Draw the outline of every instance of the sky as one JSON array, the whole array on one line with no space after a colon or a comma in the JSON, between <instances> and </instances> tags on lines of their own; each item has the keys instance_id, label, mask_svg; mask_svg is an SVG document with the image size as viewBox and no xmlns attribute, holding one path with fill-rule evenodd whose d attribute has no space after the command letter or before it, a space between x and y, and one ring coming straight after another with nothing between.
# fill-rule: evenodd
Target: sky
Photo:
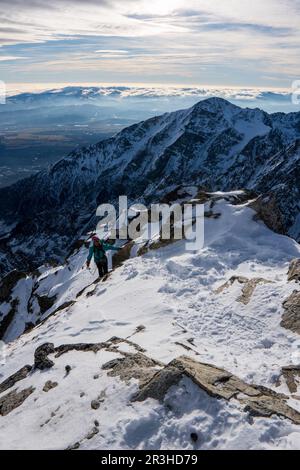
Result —
<instances>
[{"instance_id":1,"label":"sky","mask_svg":"<svg viewBox=\"0 0 300 470\"><path fill-rule=\"evenodd\" d=\"M90 0L0 0L0 80L8 84L70 83L155 84L230 86L242 86L278 88L290 88L293 81L300 79L299 53L300 49L300 0Z\"/></svg>"}]
</instances>

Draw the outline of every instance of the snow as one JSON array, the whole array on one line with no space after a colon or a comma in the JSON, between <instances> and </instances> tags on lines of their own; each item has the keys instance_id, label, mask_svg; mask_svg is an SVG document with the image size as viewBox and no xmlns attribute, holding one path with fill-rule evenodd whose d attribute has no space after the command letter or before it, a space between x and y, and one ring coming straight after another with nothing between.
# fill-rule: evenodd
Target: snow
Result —
<instances>
[{"instance_id":1,"label":"snow","mask_svg":"<svg viewBox=\"0 0 300 470\"><path fill-rule=\"evenodd\" d=\"M253 221L254 211L245 204L234 205L220 198L213 207L213 212L222 212L219 219L205 218L205 245L200 251L187 252L184 239L140 257L132 257L112 273L106 282L91 285L96 276L81 268L88 252L84 247L71 257L67 266L43 270L39 280L38 294L57 295L57 303L44 315L49 317L44 323L7 345L7 363L0 367L0 374L5 378L26 364L32 363L35 348L46 342L53 342L56 347L62 344L106 341L113 336L129 339L144 349L146 355L165 364L183 354L226 369L250 383L259 384L290 395L284 382L277 388L277 381L282 366L292 363L292 354L299 345L299 336L281 327L282 302L295 288L295 283L287 283L287 270L291 259L300 257L300 246L290 238L273 233L261 222ZM8 415L0 418L0 448L64 449L80 440L80 449L282 449L300 448L300 427L280 417L250 419L237 401L218 400L208 395L187 378L169 390L162 404L150 398L141 403L129 401L139 386L133 378L129 385L116 377L110 377L100 367L119 354L102 350L97 353L73 351L54 359L55 367L43 372L35 372L16 385L20 390L32 385L37 389L23 404ZM234 275L266 279L270 283L258 284L247 306L237 301L243 287L237 281L218 294L216 290ZM13 294L19 297L24 311L31 279L20 280ZM98 410L93 410L89 404L104 390L106 397ZM73 305L51 317L51 311L68 300L77 300ZM58 381L58 386L47 393L41 390L47 380ZM101 423L98 432L90 439L85 438L93 428L95 419ZM121 343L118 351L135 352L133 344ZM17 331L20 323L24 321L21 314L9 334ZM291 396L290 405L300 410L299 402ZM198 441L194 444L189 437L191 432L197 433ZM70 375L65 374L65 365L71 365ZM76 294L85 287L85 293L76 299ZM216 193L221 197L227 193ZM230 194L240 195L239 191Z\"/></svg>"},{"instance_id":2,"label":"snow","mask_svg":"<svg viewBox=\"0 0 300 470\"><path fill-rule=\"evenodd\" d=\"M279 418L272 419L271 423L264 419L257 420L255 424L250 423L237 404L229 403L224 400L216 400L208 396L204 391L198 390L191 380L186 378L182 380L178 387L172 387L166 396L164 405L158 405L151 399L142 407L135 404L126 412L126 416L121 418L120 437L114 436L114 426L110 426L108 433L118 439L107 444L103 435L97 436L94 444L99 448L110 448L163 449L174 450L179 449L192 450L201 446L202 450L229 449L255 449L277 448L289 446L288 434L294 431L297 436L297 427L284 424ZM189 437L192 432L196 433L198 437L197 444L192 444ZM82 449L91 449L92 445L86 444Z\"/></svg>"}]
</instances>

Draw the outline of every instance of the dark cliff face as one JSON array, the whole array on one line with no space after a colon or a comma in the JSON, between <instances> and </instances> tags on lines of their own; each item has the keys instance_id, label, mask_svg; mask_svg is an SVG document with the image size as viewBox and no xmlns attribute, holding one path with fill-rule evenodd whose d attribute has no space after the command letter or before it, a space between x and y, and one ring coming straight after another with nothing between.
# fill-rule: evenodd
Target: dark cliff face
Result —
<instances>
[{"instance_id":1,"label":"dark cliff face","mask_svg":"<svg viewBox=\"0 0 300 470\"><path fill-rule=\"evenodd\" d=\"M286 229L295 239L300 239L300 228L296 218L299 213L299 155L300 113L270 115L260 110L241 109L222 99L212 98L199 103L192 108L153 118L125 129L117 135L96 145L76 151L47 170L0 191L0 268L3 273L14 267L22 270L35 267L50 258L59 260L65 255L73 241L93 223L97 204L110 201L126 193L131 199L146 198L148 202L155 199L162 190L183 183L202 185L212 190L227 190L245 188L255 189L261 193L273 191L284 214Z\"/></svg>"}]
</instances>

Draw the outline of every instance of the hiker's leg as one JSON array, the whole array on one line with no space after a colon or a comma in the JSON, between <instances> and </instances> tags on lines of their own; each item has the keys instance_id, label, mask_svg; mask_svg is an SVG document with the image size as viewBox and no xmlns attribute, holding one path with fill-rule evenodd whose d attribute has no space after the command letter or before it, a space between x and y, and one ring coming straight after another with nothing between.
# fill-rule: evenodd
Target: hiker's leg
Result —
<instances>
[{"instance_id":1,"label":"hiker's leg","mask_svg":"<svg viewBox=\"0 0 300 470\"><path fill-rule=\"evenodd\" d=\"M102 278L105 274L105 271L104 264L105 263L101 262L101 272L102 272L101 276Z\"/></svg>"},{"instance_id":2,"label":"hiker's leg","mask_svg":"<svg viewBox=\"0 0 300 470\"><path fill-rule=\"evenodd\" d=\"M105 259L103 263L103 274L104 272L103 276L104 275L108 274L108 260L106 256Z\"/></svg>"},{"instance_id":3,"label":"hiker's leg","mask_svg":"<svg viewBox=\"0 0 300 470\"><path fill-rule=\"evenodd\" d=\"M98 273L99 273L99 277L102 277L103 276L102 271L102 267L101 263L97 263Z\"/></svg>"}]
</instances>

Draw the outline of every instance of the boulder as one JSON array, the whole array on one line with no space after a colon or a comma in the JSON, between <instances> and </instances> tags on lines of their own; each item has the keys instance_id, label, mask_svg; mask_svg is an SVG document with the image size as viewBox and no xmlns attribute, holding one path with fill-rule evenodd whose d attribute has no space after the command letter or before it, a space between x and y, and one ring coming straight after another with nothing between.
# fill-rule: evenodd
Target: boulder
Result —
<instances>
[{"instance_id":1,"label":"boulder","mask_svg":"<svg viewBox=\"0 0 300 470\"><path fill-rule=\"evenodd\" d=\"M236 275L231 277L228 281L215 290L215 293L219 294L232 285L237 282L243 285L241 294L236 300L246 305L250 302L252 296L256 288L260 284L265 284L273 282L262 278L255 278L249 279L243 276Z\"/></svg>"},{"instance_id":2,"label":"boulder","mask_svg":"<svg viewBox=\"0 0 300 470\"><path fill-rule=\"evenodd\" d=\"M50 380L46 382L43 388L44 393L45 392L49 392L52 389L58 386L58 383L57 382L53 382Z\"/></svg>"}]
</instances>

